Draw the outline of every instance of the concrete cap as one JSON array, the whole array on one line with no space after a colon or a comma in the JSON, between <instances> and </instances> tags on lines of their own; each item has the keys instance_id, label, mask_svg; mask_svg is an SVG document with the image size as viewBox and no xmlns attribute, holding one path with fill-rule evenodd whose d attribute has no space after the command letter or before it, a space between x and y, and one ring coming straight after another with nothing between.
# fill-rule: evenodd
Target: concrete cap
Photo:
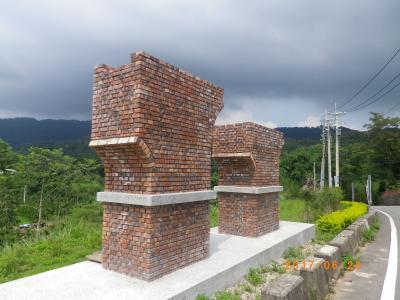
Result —
<instances>
[{"instance_id":1,"label":"concrete cap","mask_svg":"<svg viewBox=\"0 0 400 300\"><path fill-rule=\"evenodd\" d=\"M168 205L191 202L211 200L216 199L216 191L207 190L203 191L184 192L176 193L152 194L135 194L119 192L97 192L97 201L101 202L105 202L125 204L145 206L153 206Z\"/></svg>"},{"instance_id":2,"label":"concrete cap","mask_svg":"<svg viewBox=\"0 0 400 300\"><path fill-rule=\"evenodd\" d=\"M253 194L259 194L272 193L284 191L282 186L265 186L261 187L245 186L215 186L213 191L220 192L240 193Z\"/></svg>"}]
</instances>

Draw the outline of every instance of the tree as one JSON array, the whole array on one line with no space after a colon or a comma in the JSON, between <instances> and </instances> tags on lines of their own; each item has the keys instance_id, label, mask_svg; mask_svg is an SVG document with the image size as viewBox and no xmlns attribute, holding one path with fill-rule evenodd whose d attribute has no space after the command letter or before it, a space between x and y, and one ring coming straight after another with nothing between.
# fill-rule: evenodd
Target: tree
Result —
<instances>
[{"instance_id":1,"label":"tree","mask_svg":"<svg viewBox=\"0 0 400 300\"><path fill-rule=\"evenodd\" d=\"M4 170L11 167L15 161L16 158L14 153L9 145L1 139L0 140L0 172L3 171L4 173Z\"/></svg>"},{"instance_id":2,"label":"tree","mask_svg":"<svg viewBox=\"0 0 400 300\"><path fill-rule=\"evenodd\" d=\"M397 184L400 180L400 117L386 117L382 114L378 113L371 113L370 123L364 126L368 129L368 144L372 151L371 158L373 166L373 177L383 181L385 186L392 186Z\"/></svg>"}]
</instances>

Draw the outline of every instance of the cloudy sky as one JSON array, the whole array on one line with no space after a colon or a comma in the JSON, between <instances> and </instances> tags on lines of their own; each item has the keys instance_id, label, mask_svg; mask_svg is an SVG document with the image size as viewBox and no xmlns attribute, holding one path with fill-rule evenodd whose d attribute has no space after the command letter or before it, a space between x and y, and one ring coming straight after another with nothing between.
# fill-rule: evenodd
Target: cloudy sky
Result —
<instances>
[{"instance_id":1,"label":"cloudy sky","mask_svg":"<svg viewBox=\"0 0 400 300\"><path fill-rule=\"evenodd\" d=\"M192 1L108 1L104 0L66 1L30 1L8 0L2 2L0 13L0 117L32 116L38 118L91 119L91 94L93 65L103 63L117 66L129 62L129 53L142 50L217 84L225 89L225 108L218 118L219 123L254 121L272 126L316 126L325 109L332 109L335 101L342 103L356 92L400 46L400 1L377 0L291 1L221 1L210 0ZM369 111L386 111L400 101L400 86L375 104L357 112L349 113L345 119L347 126L359 128L367 121ZM400 72L400 55L356 98L342 109L349 110L376 92Z\"/></svg>"}]
</instances>

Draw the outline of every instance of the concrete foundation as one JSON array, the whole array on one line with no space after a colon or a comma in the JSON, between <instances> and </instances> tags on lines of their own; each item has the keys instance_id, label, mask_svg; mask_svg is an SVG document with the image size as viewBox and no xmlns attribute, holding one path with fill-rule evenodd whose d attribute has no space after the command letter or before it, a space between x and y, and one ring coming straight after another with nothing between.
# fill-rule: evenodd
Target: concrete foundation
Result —
<instances>
[{"instance_id":1,"label":"concrete foundation","mask_svg":"<svg viewBox=\"0 0 400 300\"><path fill-rule=\"evenodd\" d=\"M287 247L301 245L310 240L314 237L314 225L310 224L290 222L280 222L280 229L257 238L252 238L222 234L219 234L217 228L211 229L210 240L210 257L150 282L131 277L104 269L100 264L87 261L3 284L0 284L0 294L2 300L27 299L31 300L62 299L109 300L116 299L157 300L168 299L194 299L199 294L211 294L231 286L237 282L248 272L249 268L268 263L273 260L279 258Z\"/></svg>"}]
</instances>

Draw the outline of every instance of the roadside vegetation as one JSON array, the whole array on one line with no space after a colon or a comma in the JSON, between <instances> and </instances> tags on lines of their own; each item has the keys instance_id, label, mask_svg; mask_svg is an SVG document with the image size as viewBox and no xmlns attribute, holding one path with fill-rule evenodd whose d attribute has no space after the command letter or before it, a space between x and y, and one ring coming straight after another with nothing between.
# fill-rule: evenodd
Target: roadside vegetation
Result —
<instances>
[{"instance_id":1,"label":"roadside vegetation","mask_svg":"<svg viewBox=\"0 0 400 300\"><path fill-rule=\"evenodd\" d=\"M95 193L103 189L103 171L100 161L96 159L87 159L87 155L76 153L75 157L65 155L62 149L49 149L34 147L23 149L23 153L14 151L8 144L0 139L0 282L11 280L84 260L86 255L100 249L101 245L101 206L95 202ZM387 189L399 187L400 173L400 118L388 118L378 114L372 114L366 132L360 134L361 138L352 140L351 144L343 140L341 167L341 185L343 189L325 189L313 191L312 173L314 161L318 170L321 159L321 146L298 142L297 146L292 141L286 145L282 154L280 170L281 183L284 187L280 202L280 220L325 224L329 214L340 215L349 207L343 200L351 198L351 182L355 185L356 199L365 199L364 182L368 174L373 174L373 200L377 201L381 192ZM336 226L320 226L316 229L316 242L322 243L331 239L337 231ZM210 227L218 226L218 202L212 201L210 205ZM211 186L218 185L217 165L212 162ZM368 241L374 238L374 230L371 225L371 231L364 233L364 240ZM279 264L271 266L272 272L279 273ZM251 276L253 283L259 273L254 271ZM220 294L221 299L226 296Z\"/></svg>"}]
</instances>

